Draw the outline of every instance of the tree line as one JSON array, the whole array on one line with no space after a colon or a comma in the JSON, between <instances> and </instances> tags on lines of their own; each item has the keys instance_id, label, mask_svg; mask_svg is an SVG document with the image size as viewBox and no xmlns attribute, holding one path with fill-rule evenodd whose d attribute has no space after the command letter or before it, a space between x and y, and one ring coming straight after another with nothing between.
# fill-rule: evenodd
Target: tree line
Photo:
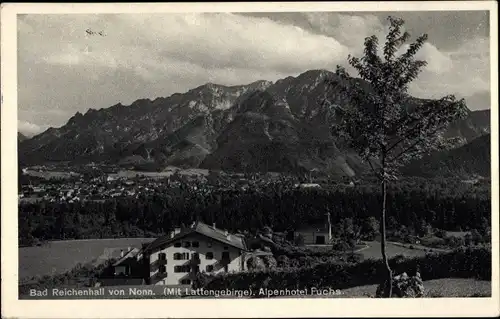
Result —
<instances>
[{"instance_id":1,"label":"tree line","mask_svg":"<svg viewBox=\"0 0 500 319\"><path fill-rule=\"evenodd\" d=\"M150 195L107 200L102 202L86 201L72 203L42 201L34 203L20 203L19 208L19 231L20 245L32 245L40 241L66 239L138 237L154 237L165 233L177 226L188 225L196 219L231 231L244 230L255 231L269 225L276 231L292 230L304 225L326 222L325 214L329 212L333 225L351 217L355 223L362 224L365 219L377 214L373 207L380 207L381 197L376 184L352 187L342 186L319 189L300 189L271 183L267 186L250 187L246 189L208 188L186 184L160 190ZM425 223L435 228L450 230L467 230L481 227L486 219L490 223L491 197L488 185L472 186L458 182L426 183L412 181L396 184L388 190L387 212L390 223L416 228Z\"/></svg>"}]
</instances>

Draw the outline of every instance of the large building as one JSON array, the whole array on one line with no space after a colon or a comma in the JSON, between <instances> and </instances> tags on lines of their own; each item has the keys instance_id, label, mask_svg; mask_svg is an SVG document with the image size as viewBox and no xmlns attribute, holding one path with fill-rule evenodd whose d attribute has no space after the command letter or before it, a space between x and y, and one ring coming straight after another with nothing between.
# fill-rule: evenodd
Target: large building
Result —
<instances>
[{"instance_id":1,"label":"large building","mask_svg":"<svg viewBox=\"0 0 500 319\"><path fill-rule=\"evenodd\" d=\"M143 265L145 283L157 285L191 285L198 272L204 272L212 274L223 272L237 272L245 270L245 253L247 249L244 238L216 228L197 221L185 229L178 228L170 234L157 239L145 247L138 255L139 262Z\"/></svg>"}]
</instances>

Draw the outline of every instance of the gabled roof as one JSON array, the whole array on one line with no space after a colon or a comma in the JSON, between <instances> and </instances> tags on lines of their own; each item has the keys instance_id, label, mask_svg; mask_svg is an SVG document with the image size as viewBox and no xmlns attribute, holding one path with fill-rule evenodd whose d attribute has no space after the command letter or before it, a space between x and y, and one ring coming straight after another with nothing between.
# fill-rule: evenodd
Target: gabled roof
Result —
<instances>
[{"instance_id":1,"label":"gabled roof","mask_svg":"<svg viewBox=\"0 0 500 319\"><path fill-rule=\"evenodd\" d=\"M130 258L134 258L138 254L140 250L137 248L133 248L133 249L129 251L122 257L111 266L117 266L124 262L125 261Z\"/></svg>"},{"instance_id":2,"label":"gabled roof","mask_svg":"<svg viewBox=\"0 0 500 319\"><path fill-rule=\"evenodd\" d=\"M165 247L182 238L192 234L198 234L205 237L212 239L219 242L236 248L242 250L247 250L244 238L230 233L226 236L225 231L218 229L208 225L201 222L197 222L191 227L182 229L180 233L171 238L168 234L158 238L149 245L145 250L147 252L151 252L161 247Z\"/></svg>"}]
</instances>

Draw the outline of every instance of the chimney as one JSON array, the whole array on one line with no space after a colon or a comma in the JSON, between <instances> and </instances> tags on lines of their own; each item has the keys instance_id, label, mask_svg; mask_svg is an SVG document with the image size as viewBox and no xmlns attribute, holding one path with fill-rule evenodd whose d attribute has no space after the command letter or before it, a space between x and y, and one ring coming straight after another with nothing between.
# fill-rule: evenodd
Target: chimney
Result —
<instances>
[{"instance_id":1,"label":"chimney","mask_svg":"<svg viewBox=\"0 0 500 319\"><path fill-rule=\"evenodd\" d=\"M131 247L128 247L127 250L129 253L131 251Z\"/></svg>"},{"instance_id":2,"label":"chimney","mask_svg":"<svg viewBox=\"0 0 500 319\"><path fill-rule=\"evenodd\" d=\"M181 228L180 227L176 227L174 230L174 235L176 235L180 233L181 232Z\"/></svg>"},{"instance_id":3,"label":"chimney","mask_svg":"<svg viewBox=\"0 0 500 319\"><path fill-rule=\"evenodd\" d=\"M120 252L120 257L124 257L124 252L122 249Z\"/></svg>"},{"instance_id":4,"label":"chimney","mask_svg":"<svg viewBox=\"0 0 500 319\"><path fill-rule=\"evenodd\" d=\"M227 238L228 236L229 238L229 234L227 230L226 231L225 229L224 234Z\"/></svg>"},{"instance_id":5,"label":"chimney","mask_svg":"<svg viewBox=\"0 0 500 319\"><path fill-rule=\"evenodd\" d=\"M217 228L216 227L216 223L214 221L213 225L213 229Z\"/></svg>"}]
</instances>

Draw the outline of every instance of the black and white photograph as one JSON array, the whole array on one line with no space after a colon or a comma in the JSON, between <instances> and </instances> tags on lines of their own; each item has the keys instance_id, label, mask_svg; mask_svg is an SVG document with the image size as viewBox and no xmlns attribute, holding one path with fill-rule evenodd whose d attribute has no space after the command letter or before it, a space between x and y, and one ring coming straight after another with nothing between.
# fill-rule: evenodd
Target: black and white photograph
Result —
<instances>
[{"instance_id":1,"label":"black and white photograph","mask_svg":"<svg viewBox=\"0 0 500 319\"><path fill-rule=\"evenodd\" d=\"M86 5L46 5L42 11L9 4L2 7L2 289L7 285L15 304L4 315L21 317L20 310L35 316L35 310L22 305L34 300L60 306L70 299L76 307L81 300L120 300L130 307L144 299L184 307L203 315L199 300L237 306L251 314L259 309L255 302L301 302L302 315L320 301L325 314L336 315L338 308L356 298L358 303L388 299L401 308L400 297L434 305L457 314L498 313L498 103L497 2L455 2L439 7L414 2L411 10L382 2L369 5L340 3L292 4L236 4L200 4L166 5L135 7ZM66 310L67 316L90 317L90 309ZM122 314L102 305L102 316ZM153 316L153 310L141 305L144 315ZM466 308L468 301L485 307ZM259 317L271 315L261 307Z\"/></svg>"}]
</instances>

